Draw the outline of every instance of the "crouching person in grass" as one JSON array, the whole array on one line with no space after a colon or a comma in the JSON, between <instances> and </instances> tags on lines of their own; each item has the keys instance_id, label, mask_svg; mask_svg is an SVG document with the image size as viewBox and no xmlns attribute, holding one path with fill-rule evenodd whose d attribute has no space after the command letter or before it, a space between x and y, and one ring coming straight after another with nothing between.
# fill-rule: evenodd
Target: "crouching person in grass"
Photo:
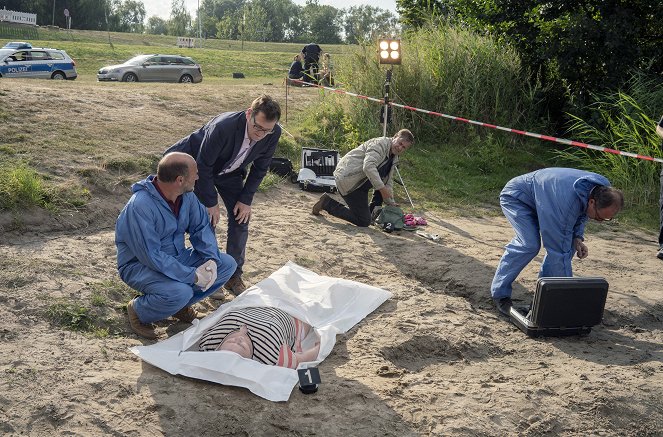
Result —
<instances>
[{"instance_id":1,"label":"crouching person in grass","mask_svg":"<svg viewBox=\"0 0 663 437\"><path fill-rule=\"evenodd\" d=\"M511 305L512 283L529 262L538 254L542 243L546 253L540 270L539 277L573 277L571 260L575 254L581 259L588 256L588 248L584 243L584 229L588 218L601 222L610 220L625 206L622 191L611 187L607 178L596 173L568 168L547 168L519 176L509 181L500 193L500 206L515 232L515 237L508 243L495 273L491 288L491 295L499 311L508 317Z\"/></svg>"},{"instance_id":2,"label":"crouching person in grass","mask_svg":"<svg viewBox=\"0 0 663 437\"><path fill-rule=\"evenodd\" d=\"M400 155L413 145L414 141L413 133L406 129L402 129L393 137L380 137L371 139L347 153L339 162L334 173L337 188L347 205L341 204L325 193L312 208L312 214L319 215L323 211L361 227L366 227L370 225L374 209L383 203L395 205L393 197L393 174ZM368 196L371 189L373 190L372 201L368 203Z\"/></svg>"},{"instance_id":3,"label":"crouching person in grass","mask_svg":"<svg viewBox=\"0 0 663 437\"><path fill-rule=\"evenodd\" d=\"M158 338L152 323L172 316L188 324L200 316L191 306L212 294L228 280L235 270L237 264L231 256L220 253L207 211L193 192L198 175L196 162L189 154L174 152L164 156L159 163L156 176L152 175L132 186L133 195L121 212L117 220L115 237L119 275L125 283L142 294L129 302L127 308L130 325L136 334L149 339ZM190 247L185 246L185 233L189 236Z\"/></svg>"}]
</instances>

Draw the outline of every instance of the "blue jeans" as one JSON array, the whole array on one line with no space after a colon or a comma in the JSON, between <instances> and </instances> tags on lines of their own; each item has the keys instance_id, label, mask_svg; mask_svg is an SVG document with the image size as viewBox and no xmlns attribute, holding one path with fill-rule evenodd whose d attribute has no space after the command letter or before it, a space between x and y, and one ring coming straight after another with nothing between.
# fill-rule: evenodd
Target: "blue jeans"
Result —
<instances>
[{"instance_id":1,"label":"blue jeans","mask_svg":"<svg viewBox=\"0 0 663 437\"><path fill-rule=\"evenodd\" d=\"M168 318L183 308L195 304L218 290L232 275L235 270L236 263L228 254L220 253L220 260L217 264L217 279L213 285L205 291L195 284L189 284L174 280L161 273L141 264L137 263L126 270L126 282L129 286L144 294L136 298L134 308L139 318L142 323L151 323ZM189 249L186 254L179 257L179 261L192 267L198 267L206 261L194 249Z\"/></svg>"},{"instance_id":2,"label":"blue jeans","mask_svg":"<svg viewBox=\"0 0 663 437\"><path fill-rule=\"evenodd\" d=\"M497 267L491 287L491 294L494 299L512 296L512 284L521 272L538 253L541 247L540 220L536 210L509 195L500 195L500 202L503 212L515 231L515 237L506 245L504 253ZM564 253L548 246L538 277L572 277L571 261L574 253L573 249Z\"/></svg>"}]
</instances>

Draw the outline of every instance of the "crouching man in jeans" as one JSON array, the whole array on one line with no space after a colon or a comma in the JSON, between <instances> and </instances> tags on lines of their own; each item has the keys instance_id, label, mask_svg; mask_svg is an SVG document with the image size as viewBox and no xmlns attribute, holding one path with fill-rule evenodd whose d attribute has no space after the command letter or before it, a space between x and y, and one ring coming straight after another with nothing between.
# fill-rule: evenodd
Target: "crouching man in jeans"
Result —
<instances>
[{"instance_id":1,"label":"crouching man in jeans","mask_svg":"<svg viewBox=\"0 0 663 437\"><path fill-rule=\"evenodd\" d=\"M189 323L200 316L191 306L213 293L227 281L236 269L236 262L232 257L219 251L214 233L210 225L207 211L193 192L198 175L196 162L189 154L174 152L164 156L158 164L156 176L152 175L132 186L132 196L121 212L117 220L115 237L119 275L125 283L143 294L128 303L127 310L131 328L136 334L149 339L156 339L157 335L152 323L173 316L181 321ZM185 247L185 232L189 237L190 247Z\"/></svg>"},{"instance_id":2,"label":"crouching man in jeans","mask_svg":"<svg viewBox=\"0 0 663 437\"><path fill-rule=\"evenodd\" d=\"M374 138L369 140L347 153L339 162L334 173L336 187L346 203L347 207L335 200L327 194L323 194L313 207L312 214L319 215L321 211L325 211L334 216L343 219L361 227L366 227L370 225L374 208L381 205L383 201L387 204L394 204L392 183L393 175L399 156L415 143L413 135L408 129L401 129L393 138L383 137ZM369 206L368 200L368 193L373 188L373 196Z\"/></svg>"}]
</instances>

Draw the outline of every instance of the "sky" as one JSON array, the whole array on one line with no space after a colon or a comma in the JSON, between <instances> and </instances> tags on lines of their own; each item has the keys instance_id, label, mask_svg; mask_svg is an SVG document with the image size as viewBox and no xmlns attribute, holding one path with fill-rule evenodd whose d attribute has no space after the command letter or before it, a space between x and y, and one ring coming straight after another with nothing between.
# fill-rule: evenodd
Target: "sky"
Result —
<instances>
[{"instance_id":1,"label":"sky","mask_svg":"<svg viewBox=\"0 0 663 437\"><path fill-rule=\"evenodd\" d=\"M396 0L379 0L372 2L368 0L319 0L319 4L324 4L331 5L339 9L348 8L352 6L367 5L375 6L380 8L389 10L396 15ZM171 2L168 0L142 0L145 6L147 19L151 16L156 15L165 19L169 18ZM198 4L198 0L185 0L185 5L193 17L195 17ZM307 0L293 0L295 3L303 6Z\"/></svg>"}]
</instances>

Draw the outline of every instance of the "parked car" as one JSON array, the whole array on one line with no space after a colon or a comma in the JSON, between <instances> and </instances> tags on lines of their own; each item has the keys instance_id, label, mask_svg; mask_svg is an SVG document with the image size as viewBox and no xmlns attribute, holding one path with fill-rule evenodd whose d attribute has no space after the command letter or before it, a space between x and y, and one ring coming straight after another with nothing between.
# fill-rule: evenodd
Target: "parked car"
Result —
<instances>
[{"instance_id":1,"label":"parked car","mask_svg":"<svg viewBox=\"0 0 663 437\"><path fill-rule=\"evenodd\" d=\"M6 44L1 48L16 49L31 49L32 47L33 46L29 43L25 42L10 42Z\"/></svg>"},{"instance_id":2,"label":"parked car","mask_svg":"<svg viewBox=\"0 0 663 437\"><path fill-rule=\"evenodd\" d=\"M63 50L47 48L15 49L10 49L2 48L0 51L0 77L36 78L65 79L73 80L77 78L77 72L75 66L75 61Z\"/></svg>"},{"instance_id":3,"label":"parked car","mask_svg":"<svg viewBox=\"0 0 663 437\"><path fill-rule=\"evenodd\" d=\"M173 55L150 54L152 55L140 55L130 59L122 64L103 67L99 71L97 77L99 81L122 81L126 82L149 81L177 82L188 83L196 83L202 81L202 68L194 61L188 57Z\"/></svg>"}]
</instances>

